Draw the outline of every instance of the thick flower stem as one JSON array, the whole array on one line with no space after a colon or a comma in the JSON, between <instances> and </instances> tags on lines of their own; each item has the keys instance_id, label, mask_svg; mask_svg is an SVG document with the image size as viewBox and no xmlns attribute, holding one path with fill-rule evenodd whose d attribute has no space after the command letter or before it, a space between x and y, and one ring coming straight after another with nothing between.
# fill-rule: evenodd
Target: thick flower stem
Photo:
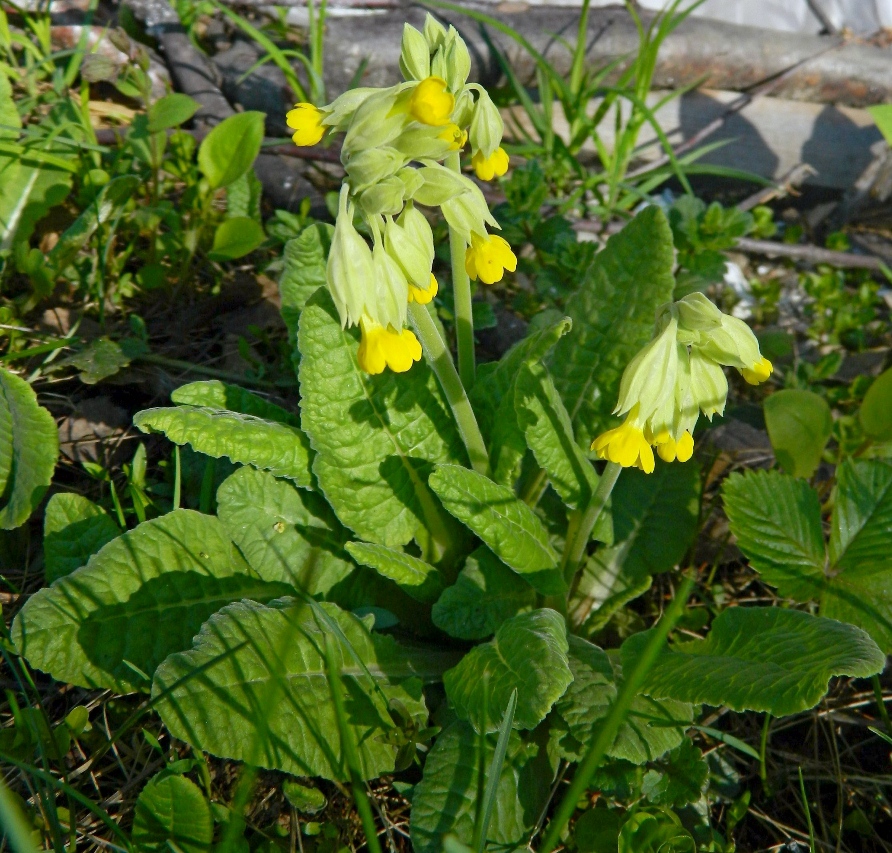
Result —
<instances>
[{"instance_id":1,"label":"thick flower stem","mask_svg":"<svg viewBox=\"0 0 892 853\"><path fill-rule=\"evenodd\" d=\"M619 464L608 462L602 474L597 488L575 524L571 523L569 529L561 566L563 576L568 585L572 587L572 580L582 560L593 529L611 494L622 468Z\"/></svg>"},{"instance_id":2,"label":"thick flower stem","mask_svg":"<svg viewBox=\"0 0 892 853\"><path fill-rule=\"evenodd\" d=\"M426 306L414 302L409 305L409 312L413 327L422 345L427 360L437 377L449 403L473 469L479 473L487 475L489 467L489 456L467 394L444 342Z\"/></svg>"},{"instance_id":3,"label":"thick flower stem","mask_svg":"<svg viewBox=\"0 0 892 853\"><path fill-rule=\"evenodd\" d=\"M475 382L476 373L471 291L470 280L465 268L465 256L467 247L464 238L450 227L450 245L456 333L459 373L465 389L470 390ZM456 172L461 172L459 151L448 155L445 161L446 166Z\"/></svg>"}]
</instances>

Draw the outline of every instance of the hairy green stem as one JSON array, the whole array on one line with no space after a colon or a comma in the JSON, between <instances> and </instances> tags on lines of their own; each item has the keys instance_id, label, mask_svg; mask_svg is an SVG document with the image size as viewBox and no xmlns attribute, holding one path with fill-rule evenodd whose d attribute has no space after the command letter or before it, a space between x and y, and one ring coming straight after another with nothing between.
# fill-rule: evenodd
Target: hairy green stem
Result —
<instances>
[{"instance_id":1,"label":"hairy green stem","mask_svg":"<svg viewBox=\"0 0 892 853\"><path fill-rule=\"evenodd\" d=\"M473 387L476 376L474 334L470 280L465 268L465 256L467 248L464 237L450 227L450 245L456 333L459 373L465 388L469 390ZM461 169L459 152L448 154L444 164L453 171L460 173Z\"/></svg>"},{"instance_id":2,"label":"hairy green stem","mask_svg":"<svg viewBox=\"0 0 892 853\"><path fill-rule=\"evenodd\" d=\"M772 718L770 713L766 713L761 734L759 756L759 775L765 795L770 797L772 793L768 780L766 754L771 720Z\"/></svg>"},{"instance_id":3,"label":"hairy green stem","mask_svg":"<svg viewBox=\"0 0 892 853\"><path fill-rule=\"evenodd\" d=\"M635 666L629 671L624 673L624 682L610 711L599 727L597 738L578 766L573 779L566 791L550 823L537 853L551 853L559 843L561 832L573 814L580 799L587 789L593 775L605 757L607 750L611 747L632 703L637 696L644 679L656 660L670 631L680 617L694 584L693 578L687 577L671 604L655 627Z\"/></svg>"},{"instance_id":4,"label":"hairy green stem","mask_svg":"<svg viewBox=\"0 0 892 853\"><path fill-rule=\"evenodd\" d=\"M575 517L571 516L567 539L562 558L561 567L562 575L569 586L582 560L593 529L610 496L622 469L619 464L608 462L600 478L598 486L584 510Z\"/></svg>"},{"instance_id":5,"label":"hairy green stem","mask_svg":"<svg viewBox=\"0 0 892 853\"><path fill-rule=\"evenodd\" d=\"M420 340L428 361L439 381L448 401L469 457L473 469L479 473L487 474L489 466L489 456L467 394L444 342L428 310L425 306L412 302L409 307L412 324Z\"/></svg>"}]
</instances>

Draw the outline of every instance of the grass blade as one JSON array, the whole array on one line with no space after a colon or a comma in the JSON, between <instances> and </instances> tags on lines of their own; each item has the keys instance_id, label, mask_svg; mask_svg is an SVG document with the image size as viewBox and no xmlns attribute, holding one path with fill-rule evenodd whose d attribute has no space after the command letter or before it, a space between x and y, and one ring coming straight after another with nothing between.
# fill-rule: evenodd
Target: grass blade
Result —
<instances>
[{"instance_id":1,"label":"grass blade","mask_svg":"<svg viewBox=\"0 0 892 853\"><path fill-rule=\"evenodd\" d=\"M482 806L482 816L479 826L475 828L475 841L474 848L477 853L483 853L488 831L495 805L498 788L511 734L517 701L517 689L512 692L502 721L496 746L490 768Z\"/></svg>"}]
</instances>

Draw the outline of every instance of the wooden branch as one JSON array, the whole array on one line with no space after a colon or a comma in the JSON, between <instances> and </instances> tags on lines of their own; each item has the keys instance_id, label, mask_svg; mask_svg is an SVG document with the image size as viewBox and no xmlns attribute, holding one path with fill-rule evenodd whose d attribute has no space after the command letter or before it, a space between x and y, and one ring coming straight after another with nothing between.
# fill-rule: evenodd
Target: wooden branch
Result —
<instances>
[{"instance_id":1,"label":"wooden branch","mask_svg":"<svg viewBox=\"0 0 892 853\"><path fill-rule=\"evenodd\" d=\"M840 268L855 268L879 271L886 265L883 260L875 256L850 253L830 250L811 245L786 244L773 241L744 238L740 238L735 248L739 251L773 257L783 257L815 264L826 264Z\"/></svg>"}]
</instances>

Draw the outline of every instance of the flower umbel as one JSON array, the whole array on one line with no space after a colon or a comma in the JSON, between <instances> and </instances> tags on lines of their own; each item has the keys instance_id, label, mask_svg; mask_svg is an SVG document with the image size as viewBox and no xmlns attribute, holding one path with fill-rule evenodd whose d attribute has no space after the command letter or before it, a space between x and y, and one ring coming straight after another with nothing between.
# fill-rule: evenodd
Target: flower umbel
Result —
<instances>
[{"instance_id":1,"label":"flower umbel","mask_svg":"<svg viewBox=\"0 0 892 853\"><path fill-rule=\"evenodd\" d=\"M414 362L420 360L422 355L421 346L413 332L407 329L397 331L390 327L385 328L367 316L363 316L359 322L362 336L357 356L360 368L371 375L381 374L386 367L399 373L408 371Z\"/></svg>"},{"instance_id":2,"label":"flower umbel","mask_svg":"<svg viewBox=\"0 0 892 853\"><path fill-rule=\"evenodd\" d=\"M496 235L490 235L482 236L472 231L471 238L471 246L466 250L465 267L470 279L479 279L485 284L492 284L501 280L506 269L512 272L516 270L517 259L506 240Z\"/></svg>"},{"instance_id":3,"label":"flower umbel","mask_svg":"<svg viewBox=\"0 0 892 853\"><path fill-rule=\"evenodd\" d=\"M506 174L509 164L509 156L500 146L493 154L488 157L484 157L482 151L477 151L472 158L472 165L475 171L476 176L481 180L490 181L496 177L500 177Z\"/></svg>"},{"instance_id":4,"label":"flower umbel","mask_svg":"<svg viewBox=\"0 0 892 853\"><path fill-rule=\"evenodd\" d=\"M591 447L599 457L624 467L636 466L646 473L653 473L655 462L650 443L645 436L643 428L638 419L639 407L636 405L621 426L607 431L596 438Z\"/></svg>"},{"instance_id":5,"label":"flower umbel","mask_svg":"<svg viewBox=\"0 0 892 853\"><path fill-rule=\"evenodd\" d=\"M296 145L304 147L316 145L322 138L327 128L322 123L326 113L311 104L302 102L295 105L293 109L286 114L286 122L289 128L295 129L292 139Z\"/></svg>"},{"instance_id":6,"label":"flower umbel","mask_svg":"<svg viewBox=\"0 0 892 853\"><path fill-rule=\"evenodd\" d=\"M455 104L455 98L448 90L446 81L439 77L431 76L420 82L415 88L409 100L409 114L418 122L426 125L441 126L449 123Z\"/></svg>"}]
</instances>

